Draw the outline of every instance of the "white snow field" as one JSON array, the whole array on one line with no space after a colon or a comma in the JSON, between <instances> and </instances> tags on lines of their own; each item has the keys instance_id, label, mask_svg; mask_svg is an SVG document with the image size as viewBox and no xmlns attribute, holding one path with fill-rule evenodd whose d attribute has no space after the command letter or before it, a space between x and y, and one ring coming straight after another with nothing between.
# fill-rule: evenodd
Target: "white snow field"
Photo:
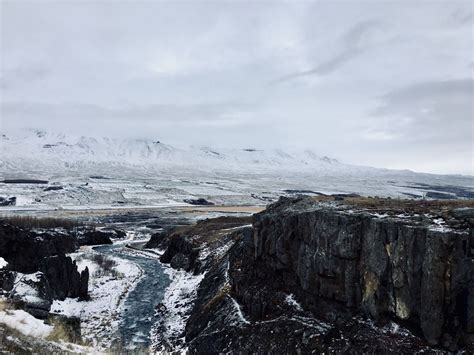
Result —
<instances>
[{"instance_id":1,"label":"white snow field","mask_svg":"<svg viewBox=\"0 0 474 355\"><path fill-rule=\"evenodd\" d=\"M177 147L150 140L123 140L107 138L75 137L38 131L29 131L18 135L0 134L0 181L11 179L44 179L48 184L26 184L0 183L0 197L16 197L16 206L1 206L2 210L14 209L87 208L121 208L133 206L152 207L185 205L184 199L203 197L217 204L240 205L244 204L263 205L283 194L294 193L303 190L307 193L356 193L364 195L399 197L422 197L434 186L460 186L467 195L474 193L474 176L421 174L405 170L392 170L348 165L310 151L286 152L279 150L256 150L246 146L241 149L217 149L206 147Z\"/></svg>"}]
</instances>

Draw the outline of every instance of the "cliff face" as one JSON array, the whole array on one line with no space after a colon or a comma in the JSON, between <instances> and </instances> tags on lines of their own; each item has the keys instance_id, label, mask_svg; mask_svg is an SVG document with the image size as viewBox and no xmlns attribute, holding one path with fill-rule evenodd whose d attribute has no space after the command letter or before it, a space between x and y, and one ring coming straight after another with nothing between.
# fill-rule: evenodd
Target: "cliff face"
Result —
<instances>
[{"instance_id":1,"label":"cliff face","mask_svg":"<svg viewBox=\"0 0 474 355\"><path fill-rule=\"evenodd\" d=\"M62 255L75 251L78 247L78 245L75 237L68 234L52 232L46 233L37 233L8 224L2 224L0 227L0 256L4 258L9 264L11 269L23 273L31 273L39 270L42 264L44 264L44 259L51 256Z\"/></svg>"},{"instance_id":2,"label":"cliff face","mask_svg":"<svg viewBox=\"0 0 474 355\"><path fill-rule=\"evenodd\" d=\"M439 344L455 349L456 344L472 341L474 333L474 266L473 255L474 241L471 228L469 233L437 228L399 218L385 218L362 211L357 212L317 205L306 200L296 202L280 202L254 217L253 228L253 250L254 264L261 271L250 278L236 276L234 288L237 296L244 306L255 319L264 317L265 311L255 312L255 299L252 293L252 285L271 280L272 288L290 289L305 308L327 319L333 319L361 310L375 320L396 319L418 328L430 344Z\"/></svg>"},{"instance_id":3,"label":"cliff face","mask_svg":"<svg viewBox=\"0 0 474 355\"><path fill-rule=\"evenodd\" d=\"M0 284L8 292L14 287L13 280L16 272L27 274L40 272L41 276L35 282L29 281L32 287L38 290L39 294L45 301L45 305L41 305L41 314L47 313L53 299L63 299L67 297L79 297L84 299L88 297L88 287L89 273L87 268L79 274L76 264L65 254L75 251L78 246L76 238L72 235L54 232L42 233L37 233L4 223L0 228L0 254L8 263L8 269L4 271ZM32 304L30 308L34 308L38 305Z\"/></svg>"},{"instance_id":4,"label":"cliff face","mask_svg":"<svg viewBox=\"0 0 474 355\"><path fill-rule=\"evenodd\" d=\"M184 333L186 345L191 353L227 353L246 352L299 353L324 352L345 353L408 354L430 352L440 349L474 351L474 240L472 229L474 222L474 208L460 208L462 203L385 200L354 198L338 202L326 196L323 202L311 198L281 199L253 217L252 226L242 221L231 228L222 221L210 220L168 235L159 235L159 244L167 248L162 261L196 273L207 272L201 283ZM185 255L185 267L173 264L173 259ZM465 205L474 207L468 200Z\"/></svg>"}]
</instances>

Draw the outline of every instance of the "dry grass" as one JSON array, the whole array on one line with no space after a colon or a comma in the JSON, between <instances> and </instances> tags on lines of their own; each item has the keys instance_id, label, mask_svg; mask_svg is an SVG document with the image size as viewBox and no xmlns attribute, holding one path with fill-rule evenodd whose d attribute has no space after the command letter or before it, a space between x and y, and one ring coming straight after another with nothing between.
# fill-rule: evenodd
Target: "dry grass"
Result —
<instances>
[{"instance_id":1,"label":"dry grass","mask_svg":"<svg viewBox=\"0 0 474 355\"><path fill-rule=\"evenodd\" d=\"M60 228L71 229L77 227L83 226L83 224L77 221L72 219L60 218L44 217L26 216L11 216L7 217L0 217L0 223L7 223L26 229L30 229L39 228L43 229L54 228Z\"/></svg>"},{"instance_id":2,"label":"dry grass","mask_svg":"<svg viewBox=\"0 0 474 355\"><path fill-rule=\"evenodd\" d=\"M245 225L252 223L252 217L250 216L241 217L231 216L223 216L221 217L213 218L202 220L195 224L188 226L181 226L176 228L173 232L173 234L178 234L191 239L199 245L207 244L206 245L211 248L218 245L212 245L215 243L223 243L223 238L239 228Z\"/></svg>"},{"instance_id":3,"label":"dry grass","mask_svg":"<svg viewBox=\"0 0 474 355\"><path fill-rule=\"evenodd\" d=\"M70 336L66 326L60 320L56 319L57 320L54 320L52 325L54 326L54 327L52 331L45 340L56 342L64 341L67 342L71 342Z\"/></svg>"},{"instance_id":4,"label":"dry grass","mask_svg":"<svg viewBox=\"0 0 474 355\"><path fill-rule=\"evenodd\" d=\"M3 311L9 310L11 307L5 300L1 300L0 298L0 312Z\"/></svg>"},{"instance_id":5,"label":"dry grass","mask_svg":"<svg viewBox=\"0 0 474 355\"><path fill-rule=\"evenodd\" d=\"M215 296L208 301L203 307L204 310L207 310L217 303L218 303L225 297L230 294L231 287L229 283L225 283L219 290L215 295Z\"/></svg>"},{"instance_id":6,"label":"dry grass","mask_svg":"<svg viewBox=\"0 0 474 355\"><path fill-rule=\"evenodd\" d=\"M124 275L116 270L117 262L114 260L102 254L95 253L87 256L84 254L77 258L77 261L86 258L92 261L98 265L98 269L94 273L94 277L108 276L120 278Z\"/></svg>"},{"instance_id":7,"label":"dry grass","mask_svg":"<svg viewBox=\"0 0 474 355\"><path fill-rule=\"evenodd\" d=\"M267 206L194 206L190 207L189 205L185 207L180 207L175 209L187 211L192 213L201 214L204 212L213 212L234 213L257 213L263 211Z\"/></svg>"},{"instance_id":8,"label":"dry grass","mask_svg":"<svg viewBox=\"0 0 474 355\"><path fill-rule=\"evenodd\" d=\"M366 209L403 210L408 212L425 213L432 211L445 211L463 207L474 207L474 200L421 200L399 199L368 197L344 197L344 200L340 201L341 204L350 205ZM315 196L312 200L320 202L327 202L336 200L333 196Z\"/></svg>"}]
</instances>

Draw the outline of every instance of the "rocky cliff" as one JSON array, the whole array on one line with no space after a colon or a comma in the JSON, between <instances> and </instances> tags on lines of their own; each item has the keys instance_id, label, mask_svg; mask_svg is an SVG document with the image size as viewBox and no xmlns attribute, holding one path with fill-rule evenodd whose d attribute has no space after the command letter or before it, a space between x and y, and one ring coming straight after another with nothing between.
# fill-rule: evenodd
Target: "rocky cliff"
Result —
<instances>
[{"instance_id":1,"label":"rocky cliff","mask_svg":"<svg viewBox=\"0 0 474 355\"><path fill-rule=\"evenodd\" d=\"M186 326L185 337L190 351L211 353L244 351L303 352L320 351L386 353L408 353L432 351L437 348L474 350L474 268L473 209L457 203L385 201L362 199L358 201L317 201L311 198L282 199L254 217L252 227L235 228L225 239L229 246L210 263L202 262L213 252L204 245L197 246L199 231L179 236L174 235L173 250L168 249L168 255L191 254L189 269L199 273L204 268L192 264L193 259L206 267L206 275L200 285L194 307ZM189 246L188 236L192 236L193 248L179 249L181 245Z\"/></svg>"},{"instance_id":2,"label":"rocky cliff","mask_svg":"<svg viewBox=\"0 0 474 355\"><path fill-rule=\"evenodd\" d=\"M58 299L62 300L68 297L88 298L88 288L89 272L87 268L79 274L75 262L65 254L75 251L78 246L76 238L70 234L53 231L39 233L4 223L0 227L0 257L4 258L8 263L7 269L2 272L0 284L5 291L15 291L10 295L14 298L17 293L19 302L24 303L24 308L34 315L40 317L46 317L53 300ZM17 289L19 284L21 290L29 293L24 295Z\"/></svg>"},{"instance_id":3,"label":"rocky cliff","mask_svg":"<svg viewBox=\"0 0 474 355\"><path fill-rule=\"evenodd\" d=\"M304 307L321 316L333 315L335 309L342 309L351 313L356 310L361 310L375 320L395 319L419 328L425 339L432 345L440 344L450 348L456 348L456 344L472 340L474 333L474 240L472 234L472 225L468 228L453 229L446 225L433 224L401 214L390 216L386 211L357 210L317 204L307 199L291 203L280 202L262 213L255 215L253 236L254 260L265 265L263 275L259 275L258 279L277 278L281 284L290 288ZM241 299L246 309L252 309L252 298L244 290L241 294ZM245 282L236 281L235 290L245 289Z\"/></svg>"}]
</instances>

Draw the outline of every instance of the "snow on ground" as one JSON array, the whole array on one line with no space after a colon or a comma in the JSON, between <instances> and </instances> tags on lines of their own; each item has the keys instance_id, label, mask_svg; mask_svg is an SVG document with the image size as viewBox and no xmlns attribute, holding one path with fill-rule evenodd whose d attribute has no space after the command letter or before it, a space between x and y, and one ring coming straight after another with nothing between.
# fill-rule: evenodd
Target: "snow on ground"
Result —
<instances>
[{"instance_id":1,"label":"snow on ground","mask_svg":"<svg viewBox=\"0 0 474 355\"><path fill-rule=\"evenodd\" d=\"M29 353L51 353L98 354L100 353L92 348L85 346L64 341L61 337L62 331L60 327L58 333L55 325L51 325L42 320L36 318L23 310L13 309L11 305L6 298L0 297L0 332L4 335L4 339L7 344L12 343L19 346Z\"/></svg>"},{"instance_id":2,"label":"snow on ground","mask_svg":"<svg viewBox=\"0 0 474 355\"><path fill-rule=\"evenodd\" d=\"M208 247L207 246L200 251L198 259L202 262L203 262L212 254L215 260L219 259L228 252L229 249L233 246L233 242L228 242L212 248ZM237 230L247 226L240 226L235 228L223 229L229 231L233 230Z\"/></svg>"},{"instance_id":3,"label":"snow on ground","mask_svg":"<svg viewBox=\"0 0 474 355\"><path fill-rule=\"evenodd\" d=\"M126 295L133 289L143 272L138 265L126 260L109 256L104 257L113 260L115 264L110 272L102 270L96 261L94 261L94 255L99 255L90 249L72 255L76 261L79 270L83 269L87 266L90 271L89 289L90 301L84 301L68 298L63 301L54 301L51 310L54 313L62 314L68 316L75 316L81 318L81 328L83 338L91 343L94 347L105 350L111 347L113 341L119 336L117 334Z\"/></svg>"},{"instance_id":4,"label":"snow on ground","mask_svg":"<svg viewBox=\"0 0 474 355\"><path fill-rule=\"evenodd\" d=\"M360 323L367 325L377 332L383 334L397 334L401 335L405 337L415 338L415 335L409 330L398 324L393 321L388 322L387 324L382 327L378 326L372 319L364 319L357 317L353 319Z\"/></svg>"},{"instance_id":5,"label":"snow on ground","mask_svg":"<svg viewBox=\"0 0 474 355\"><path fill-rule=\"evenodd\" d=\"M40 297L38 293L38 289L35 284L41 281L40 280L42 273L38 272L30 274L25 274L17 272L15 277L13 289L9 292L17 299L20 299L25 302L32 305L40 305L46 302Z\"/></svg>"},{"instance_id":6,"label":"snow on ground","mask_svg":"<svg viewBox=\"0 0 474 355\"><path fill-rule=\"evenodd\" d=\"M0 323L2 323L9 327L14 329L27 336L31 336L37 338L45 338L52 333L54 327L50 325L45 324L44 321L38 319L34 317L28 313L22 310L5 310L0 312Z\"/></svg>"},{"instance_id":7,"label":"snow on ground","mask_svg":"<svg viewBox=\"0 0 474 355\"><path fill-rule=\"evenodd\" d=\"M443 232L447 232L452 230L451 228L447 226L443 218L434 218L432 219L433 225L428 228L433 231ZM429 218L429 215L425 215L428 216Z\"/></svg>"},{"instance_id":8,"label":"snow on ground","mask_svg":"<svg viewBox=\"0 0 474 355\"><path fill-rule=\"evenodd\" d=\"M288 294L286 298L286 303L293 307L297 310L299 311L303 311L303 309L301 305L297 302L293 294Z\"/></svg>"},{"instance_id":9,"label":"snow on ground","mask_svg":"<svg viewBox=\"0 0 474 355\"><path fill-rule=\"evenodd\" d=\"M165 272L171 280L171 283L165 292L163 304L165 310L160 321L152 327L151 334L152 344L152 348L158 352L166 350L163 343L156 339L166 342L171 339L175 340L182 338L186 323L195 298L197 294L197 289L205 274L194 275L183 270L176 270L164 265L166 268ZM174 351L184 350L176 346L180 341L173 343ZM184 345L184 341L180 343Z\"/></svg>"},{"instance_id":10,"label":"snow on ground","mask_svg":"<svg viewBox=\"0 0 474 355\"><path fill-rule=\"evenodd\" d=\"M378 218L382 219L390 216L390 215L386 213L382 213L374 212L373 213L369 213L370 215L375 217Z\"/></svg>"},{"instance_id":11,"label":"snow on ground","mask_svg":"<svg viewBox=\"0 0 474 355\"><path fill-rule=\"evenodd\" d=\"M251 323L247 320L243 314L240 304L232 297L230 296L228 296L232 302L233 305L235 310L235 313L240 323L249 324Z\"/></svg>"},{"instance_id":12,"label":"snow on ground","mask_svg":"<svg viewBox=\"0 0 474 355\"><path fill-rule=\"evenodd\" d=\"M8 262L6 262L6 260L1 257L0 258L0 269L1 269L5 268L8 264Z\"/></svg>"},{"instance_id":13,"label":"snow on ground","mask_svg":"<svg viewBox=\"0 0 474 355\"><path fill-rule=\"evenodd\" d=\"M183 206L183 199L203 197L217 204L235 205L252 204L264 204L286 194L285 190L306 190L326 193L331 192L398 197L421 196L427 191L427 185L443 187L450 186L461 187L471 194L474 190L474 178L470 176L422 174L404 170L391 170L347 165L306 151L286 153L277 150L217 149L190 147L177 148L151 141L100 139L49 134L42 132L25 133L23 137L0 137L0 156L7 157L0 161L0 180L12 178L27 178L48 180L50 185L61 186L61 190L45 190L46 184L10 184L0 183L0 196L17 196L17 206L2 206L3 211L33 209L71 209L126 208L131 206L152 207Z\"/></svg>"}]
</instances>

